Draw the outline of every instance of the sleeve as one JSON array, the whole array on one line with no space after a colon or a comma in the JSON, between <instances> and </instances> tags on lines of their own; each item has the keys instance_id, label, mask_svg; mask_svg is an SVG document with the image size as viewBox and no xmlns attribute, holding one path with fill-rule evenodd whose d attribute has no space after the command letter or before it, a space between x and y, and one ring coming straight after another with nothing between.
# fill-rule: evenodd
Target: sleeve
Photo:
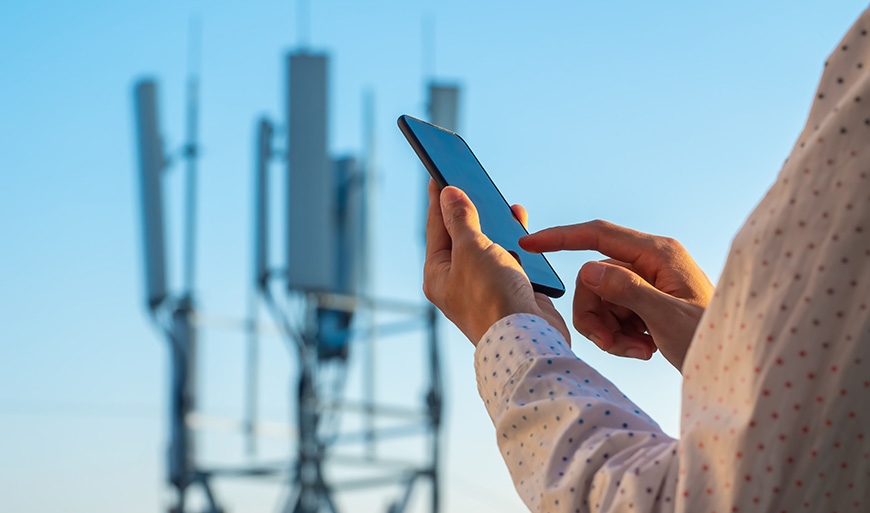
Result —
<instances>
[{"instance_id":1,"label":"sleeve","mask_svg":"<svg viewBox=\"0 0 870 513\"><path fill-rule=\"evenodd\" d=\"M683 364L680 475L677 492L679 512L823 512L870 511L870 402L870 299L870 48L870 11L865 11L828 57L806 125L775 182L735 237L714 295L701 320Z\"/></svg>"},{"instance_id":2,"label":"sleeve","mask_svg":"<svg viewBox=\"0 0 870 513\"><path fill-rule=\"evenodd\" d=\"M540 512L672 511L672 498L676 485L677 441L664 434L657 424L604 377L575 356L560 334L539 317L527 314L514 314L495 323L476 346L475 361L478 389L496 428L499 447L519 494L530 510Z\"/></svg>"},{"instance_id":3,"label":"sleeve","mask_svg":"<svg viewBox=\"0 0 870 513\"><path fill-rule=\"evenodd\" d=\"M735 237L715 294L699 324L684 364L680 442L665 436L656 424L607 380L574 356L558 332L534 315L513 315L494 324L478 344L475 359L479 391L497 430L498 444L520 495L530 509L537 512L645 512L868 511L870 499L870 414L867 405L870 378L870 148L870 10L866 10L828 58L807 124L776 182Z\"/></svg>"}]
</instances>

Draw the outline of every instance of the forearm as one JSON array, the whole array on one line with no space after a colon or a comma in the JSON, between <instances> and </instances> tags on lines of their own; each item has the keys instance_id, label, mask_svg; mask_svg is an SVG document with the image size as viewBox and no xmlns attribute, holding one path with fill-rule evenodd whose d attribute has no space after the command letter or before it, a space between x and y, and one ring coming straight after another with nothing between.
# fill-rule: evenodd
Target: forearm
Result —
<instances>
[{"instance_id":1,"label":"forearm","mask_svg":"<svg viewBox=\"0 0 870 513\"><path fill-rule=\"evenodd\" d=\"M479 391L496 428L499 446L518 491L528 507L534 511L615 511L631 504L635 511L661 511L656 504L667 507L676 483L676 441L664 434L652 420L607 380L575 356L559 334L541 318L529 315L514 315L497 322L479 342L475 357Z\"/></svg>"}]
</instances>

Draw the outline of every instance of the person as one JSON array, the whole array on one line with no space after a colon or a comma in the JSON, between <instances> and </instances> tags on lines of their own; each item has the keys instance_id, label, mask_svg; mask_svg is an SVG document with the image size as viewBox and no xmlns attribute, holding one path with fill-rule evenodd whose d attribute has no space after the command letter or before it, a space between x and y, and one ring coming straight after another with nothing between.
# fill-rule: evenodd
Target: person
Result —
<instances>
[{"instance_id":1,"label":"person","mask_svg":"<svg viewBox=\"0 0 870 513\"><path fill-rule=\"evenodd\" d=\"M515 258L481 233L475 207L460 189L430 185L423 292L474 343L478 390L494 423L498 444L518 492L530 510L544 512L870 512L870 229L870 10L865 11L828 58L807 124L775 182L736 235L716 289L679 242L599 221L545 229L520 240L528 251L595 250L610 258L581 266L572 308L575 329L603 350L618 356L647 359L657 350L683 374L680 439L671 438L619 389L572 353L568 327L547 297L535 293ZM515 215L525 224L527 212L514 206Z\"/></svg>"}]
</instances>

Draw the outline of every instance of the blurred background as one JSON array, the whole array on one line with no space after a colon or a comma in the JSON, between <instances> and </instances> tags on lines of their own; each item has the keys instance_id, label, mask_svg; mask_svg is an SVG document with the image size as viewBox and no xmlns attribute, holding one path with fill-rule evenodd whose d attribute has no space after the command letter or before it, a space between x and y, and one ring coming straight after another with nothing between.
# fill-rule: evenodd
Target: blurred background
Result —
<instances>
[{"instance_id":1,"label":"blurred background","mask_svg":"<svg viewBox=\"0 0 870 513\"><path fill-rule=\"evenodd\" d=\"M298 453L300 352L296 339L282 335L281 318L256 298L258 322L249 324L253 296L256 128L264 116L274 122L275 146L271 163L268 260L278 265L286 258L287 55L302 49L328 57L328 155L352 155L368 169L367 298L383 298L427 312L420 288L425 172L394 123L401 113L426 118L431 83L454 86L459 95L457 127L508 199L530 210L530 230L599 218L681 240L715 283L732 237L774 178L803 125L825 57L865 7L865 1L589 2L288 0L253 2L154 1L150 2L17 2L0 9L0 512L83 511L156 512L178 507L168 471L173 352L163 328L188 295L196 301L195 405L186 421L194 436L195 462L206 469L248 468L248 475L208 477L216 501L224 511L294 511L293 465ZM491 423L476 393L471 344L442 318L436 332L443 396L439 465L440 511L524 511L499 456ZM376 354L351 339L346 360L320 372L352 399L371 388L384 403L425 411L431 383L427 323L419 333L378 340ZM145 78L157 84L160 136L171 165L162 173L167 267L171 308L150 319L147 298L133 86ZM609 357L575 334L574 349L674 435L678 436L680 376L658 354L648 363ZM196 140L195 278L187 291L184 263L188 90L192 71L198 79L198 132ZM398 511L406 482L334 492L335 509L353 512ZM377 458L413 457L431 470L431 431L378 449ZM556 304L568 319L575 272L594 253L562 253L549 258L569 290ZM306 327L306 297L289 294L280 305L292 325ZM411 493L407 511L430 511L432 484L424 479ZM251 425L251 326L257 327L255 421ZM206 511L210 502L194 477L186 511ZM326 479L366 479L364 468L325 471ZM338 418L337 431L366 423ZM392 321L390 312L360 319Z\"/></svg>"}]
</instances>

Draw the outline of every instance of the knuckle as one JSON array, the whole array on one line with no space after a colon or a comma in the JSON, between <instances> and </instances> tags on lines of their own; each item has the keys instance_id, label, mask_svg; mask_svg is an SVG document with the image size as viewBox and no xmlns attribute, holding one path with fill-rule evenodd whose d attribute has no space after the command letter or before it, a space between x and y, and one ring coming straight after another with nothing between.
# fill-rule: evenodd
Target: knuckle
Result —
<instances>
[{"instance_id":1,"label":"knuckle","mask_svg":"<svg viewBox=\"0 0 870 513\"><path fill-rule=\"evenodd\" d=\"M625 349L626 348L615 345L607 349L606 352L614 356L623 357L625 357Z\"/></svg>"},{"instance_id":2,"label":"knuckle","mask_svg":"<svg viewBox=\"0 0 870 513\"><path fill-rule=\"evenodd\" d=\"M626 297L632 295L640 285L638 277L633 273L616 269L610 269L603 278L606 282L611 293L616 297Z\"/></svg>"},{"instance_id":3,"label":"knuckle","mask_svg":"<svg viewBox=\"0 0 870 513\"><path fill-rule=\"evenodd\" d=\"M574 310L572 318L572 323L577 332L586 338L590 338L589 335L591 334L590 330L589 313Z\"/></svg>"},{"instance_id":4,"label":"knuckle","mask_svg":"<svg viewBox=\"0 0 870 513\"><path fill-rule=\"evenodd\" d=\"M685 251L683 245L677 240L671 237L656 237L654 242L658 250L669 255L679 254Z\"/></svg>"},{"instance_id":5,"label":"knuckle","mask_svg":"<svg viewBox=\"0 0 870 513\"><path fill-rule=\"evenodd\" d=\"M435 288L435 272L431 265L424 265L423 276L422 291L428 300L434 303L437 299L437 292Z\"/></svg>"},{"instance_id":6,"label":"knuckle","mask_svg":"<svg viewBox=\"0 0 870 513\"><path fill-rule=\"evenodd\" d=\"M572 319L572 323L574 327L577 331L579 333L585 337L586 335L585 330L585 326L580 315L575 312Z\"/></svg>"},{"instance_id":7,"label":"knuckle","mask_svg":"<svg viewBox=\"0 0 870 513\"><path fill-rule=\"evenodd\" d=\"M449 215L447 218L449 222L453 223L460 222L466 219L470 216L470 209L466 206L462 205L460 206L456 206L451 210Z\"/></svg>"},{"instance_id":8,"label":"knuckle","mask_svg":"<svg viewBox=\"0 0 870 513\"><path fill-rule=\"evenodd\" d=\"M603 230L608 229L611 225L610 223L601 219L594 219L588 223L591 228L598 230Z\"/></svg>"}]
</instances>

